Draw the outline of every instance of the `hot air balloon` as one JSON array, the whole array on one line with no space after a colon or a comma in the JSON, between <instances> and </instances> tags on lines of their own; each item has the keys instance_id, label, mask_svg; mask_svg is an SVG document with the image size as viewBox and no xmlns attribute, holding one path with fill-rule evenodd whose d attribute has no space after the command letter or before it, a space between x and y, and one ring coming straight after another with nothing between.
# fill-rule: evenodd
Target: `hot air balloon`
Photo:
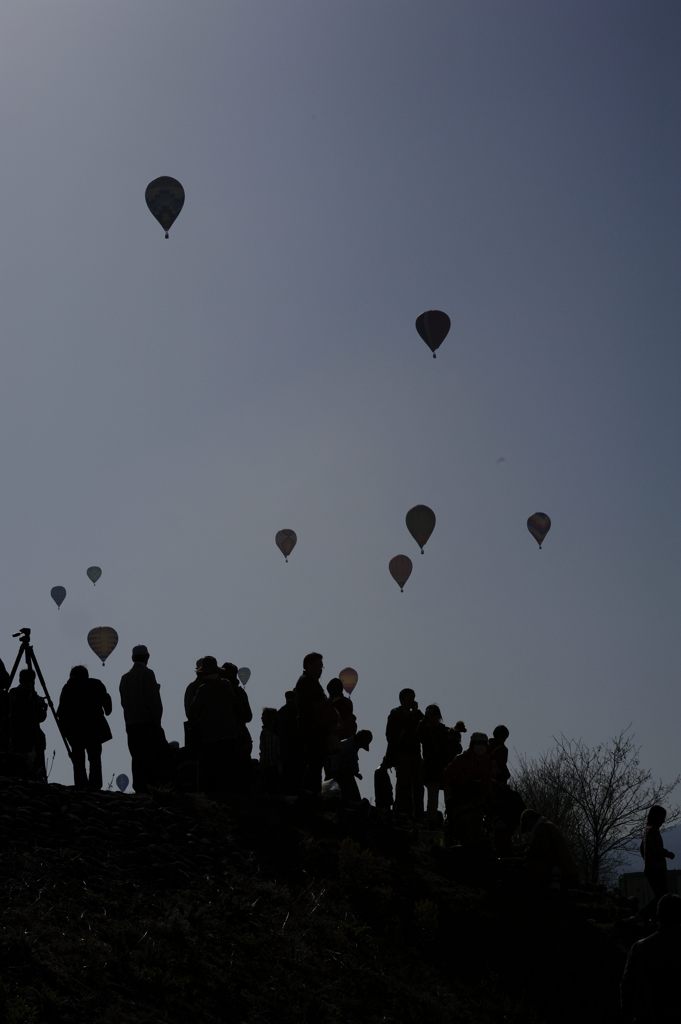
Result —
<instances>
[{"instance_id":1,"label":"hot air balloon","mask_svg":"<svg viewBox=\"0 0 681 1024\"><path fill-rule=\"evenodd\" d=\"M240 682L245 686L248 682L251 676L251 669L247 667L243 667L238 670L237 675Z\"/></svg>"},{"instance_id":2,"label":"hot air balloon","mask_svg":"<svg viewBox=\"0 0 681 1024\"><path fill-rule=\"evenodd\" d=\"M551 522L550 518L547 514L538 512L530 516L527 521L527 526L528 530L538 544L540 551L543 542L551 527Z\"/></svg>"},{"instance_id":3,"label":"hot air balloon","mask_svg":"<svg viewBox=\"0 0 681 1024\"><path fill-rule=\"evenodd\" d=\"M394 580L398 583L401 592L403 592L403 588L411 575L413 566L411 559L405 555L396 555L389 561L389 571Z\"/></svg>"},{"instance_id":4,"label":"hot air balloon","mask_svg":"<svg viewBox=\"0 0 681 1024\"><path fill-rule=\"evenodd\" d=\"M94 586L102 574L101 568L97 566L91 566L87 569L86 573L89 578L92 582Z\"/></svg>"},{"instance_id":5,"label":"hot air balloon","mask_svg":"<svg viewBox=\"0 0 681 1024\"><path fill-rule=\"evenodd\" d=\"M358 672L353 668L347 667L339 672L338 677L342 682L344 691L349 694L351 694L356 686L358 681Z\"/></svg>"},{"instance_id":6,"label":"hot air balloon","mask_svg":"<svg viewBox=\"0 0 681 1024\"><path fill-rule=\"evenodd\" d=\"M289 557L297 542L297 536L294 530L288 529L282 529L277 532L275 536L275 543L284 556L287 563Z\"/></svg>"},{"instance_id":7,"label":"hot air balloon","mask_svg":"<svg viewBox=\"0 0 681 1024\"><path fill-rule=\"evenodd\" d=\"M128 788L129 782L128 776L124 774L120 774L115 778L116 785L120 792L124 792Z\"/></svg>"},{"instance_id":8,"label":"hot air balloon","mask_svg":"<svg viewBox=\"0 0 681 1024\"><path fill-rule=\"evenodd\" d=\"M162 176L148 183L145 193L145 199L149 210L165 231L165 238L169 238L169 230L182 209L185 199L185 192L180 182L171 177Z\"/></svg>"},{"instance_id":9,"label":"hot air balloon","mask_svg":"<svg viewBox=\"0 0 681 1024\"><path fill-rule=\"evenodd\" d=\"M419 546L422 554L424 553L424 546L433 532L436 522L435 514L432 509L424 505L417 505L410 509L406 515L406 521L407 529Z\"/></svg>"},{"instance_id":10,"label":"hot air balloon","mask_svg":"<svg viewBox=\"0 0 681 1024\"><path fill-rule=\"evenodd\" d=\"M50 589L51 596L59 609L64 600L66 596L66 589L62 586L56 586Z\"/></svg>"},{"instance_id":11,"label":"hot air balloon","mask_svg":"<svg viewBox=\"0 0 681 1024\"><path fill-rule=\"evenodd\" d=\"M118 641L118 634L114 628L106 626L98 626L90 630L87 637L87 641L90 647L93 651L100 659L104 666L106 659L113 651L117 645Z\"/></svg>"},{"instance_id":12,"label":"hot air balloon","mask_svg":"<svg viewBox=\"0 0 681 1024\"><path fill-rule=\"evenodd\" d=\"M451 327L451 321L447 314L439 310L430 310L421 314L416 320L415 325L418 333L431 350L435 359L436 352L446 337Z\"/></svg>"}]
</instances>

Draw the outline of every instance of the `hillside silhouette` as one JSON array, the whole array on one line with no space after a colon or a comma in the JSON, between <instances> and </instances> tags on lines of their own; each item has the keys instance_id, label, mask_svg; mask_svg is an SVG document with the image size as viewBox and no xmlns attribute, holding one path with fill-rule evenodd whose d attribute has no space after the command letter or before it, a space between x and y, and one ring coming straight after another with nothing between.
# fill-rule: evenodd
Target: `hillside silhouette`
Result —
<instances>
[{"instance_id":1,"label":"hillside silhouette","mask_svg":"<svg viewBox=\"0 0 681 1024\"><path fill-rule=\"evenodd\" d=\"M209 1024L226 1021L403 1024L410 1022L545 1022L618 1020L617 988L630 936L621 922L631 910L596 890L566 899L548 893L534 901L497 867L438 846L432 833L418 833L382 822L368 805L352 812L293 801L217 804L200 797L161 792L140 796L81 792L65 787L0 779L3 895L1 1010L7 1024L121 1024L172 1024L194 1020Z\"/></svg>"}]
</instances>

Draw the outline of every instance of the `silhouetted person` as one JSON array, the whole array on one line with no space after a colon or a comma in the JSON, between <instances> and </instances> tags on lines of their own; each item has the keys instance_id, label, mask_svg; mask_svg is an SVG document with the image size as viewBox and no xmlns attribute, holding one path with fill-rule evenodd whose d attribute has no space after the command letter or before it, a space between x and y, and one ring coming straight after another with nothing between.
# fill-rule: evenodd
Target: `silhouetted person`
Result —
<instances>
[{"instance_id":1,"label":"silhouetted person","mask_svg":"<svg viewBox=\"0 0 681 1024\"><path fill-rule=\"evenodd\" d=\"M667 859L674 859L674 853L665 849L660 830L666 819L666 810L657 804L650 808L647 816L645 832L640 848L641 855L644 859L644 874L654 894L653 899L640 911L640 916L649 920L654 914L659 900L668 892Z\"/></svg>"},{"instance_id":2,"label":"silhouetted person","mask_svg":"<svg viewBox=\"0 0 681 1024\"><path fill-rule=\"evenodd\" d=\"M463 752L462 735L468 731L463 720L458 720L449 732L448 739L448 757L447 764Z\"/></svg>"},{"instance_id":3,"label":"silhouetted person","mask_svg":"<svg viewBox=\"0 0 681 1024\"><path fill-rule=\"evenodd\" d=\"M234 663L225 662L221 668L221 674L229 687L233 697L238 725L238 732L234 747L234 764L233 773L234 789L243 790L247 783L250 773L253 742L247 723L251 722L253 717L248 696L245 689L238 677L238 668Z\"/></svg>"},{"instance_id":4,"label":"silhouetted person","mask_svg":"<svg viewBox=\"0 0 681 1024\"><path fill-rule=\"evenodd\" d=\"M45 750L46 746L45 736L40 727L47 717L47 701L35 692L35 674L32 668L25 668L20 671L18 685L9 691L8 697L9 711L9 744L11 753L16 756L21 776L34 780L46 782Z\"/></svg>"},{"instance_id":5,"label":"silhouetted person","mask_svg":"<svg viewBox=\"0 0 681 1024\"><path fill-rule=\"evenodd\" d=\"M484 818L492 795L492 785L494 778L494 764L489 754L488 738L485 733L475 732L471 735L468 749L453 759L445 768L444 775L445 802L447 811L448 829L452 835L461 839L465 844L477 842L482 838Z\"/></svg>"},{"instance_id":6,"label":"silhouetted person","mask_svg":"<svg viewBox=\"0 0 681 1024\"><path fill-rule=\"evenodd\" d=\"M265 791L269 793L277 793L281 790L282 772L282 763L280 739L278 733L278 711L273 708L264 708L261 717L261 728L259 740L259 761L262 781Z\"/></svg>"},{"instance_id":7,"label":"silhouetted person","mask_svg":"<svg viewBox=\"0 0 681 1024\"><path fill-rule=\"evenodd\" d=\"M62 689L57 712L59 723L71 746L75 788L81 789L87 788L98 790L102 789L102 769L101 762L102 744L113 737L105 716L110 716L112 709L112 700L103 683L98 679L89 677L88 669L81 664L71 668L69 679ZM89 774L86 768L86 753L89 764Z\"/></svg>"},{"instance_id":8,"label":"silhouetted person","mask_svg":"<svg viewBox=\"0 0 681 1024\"><path fill-rule=\"evenodd\" d=\"M490 756L495 766L495 781L500 785L506 785L511 776L507 766L508 758L508 749L505 745L509 735L509 729L504 725L498 725L493 731L492 736L489 741L489 750Z\"/></svg>"},{"instance_id":9,"label":"silhouetted person","mask_svg":"<svg viewBox=\"0 0 681 1024\"><path fill-rule=\"evenodd\" d=\"M340 740L344 740L357 733L357 722L354 713L352 700L344 694L342 681L338 678L332 678L327 684L326 688L329 699L338 714L339 720L339 728L338 735Z\"/></svg>"},{"instance_id":10,"label":"silhouetted person","mask_svg":"<svg viewBox=\"0 0 681 1024\"><path fill-rule=\"evenodd\" d=\"M338 726L338 715L319 682L323 669L323 656L316 652L311 652L303 659L303 671L294 688L294 692L297 710L302 772L301 785L303 790L316 794L321 793L322 770L326 757L330 750L332 738L337 738Z\"/></svg>"},{"instance_id":11,"label":"silhouetted person","mask_svg":"<svg viewBox=\"0 0 681 1024\"><path fill-rule=\"evenodd\" d=\"M133 787L136 793L145 793L150 783L155 784L162 778L166 753L166 740L161 724L163 709L160 694L160 687L152 670L148 667L149 653L146 645L138 645L132 648L133 667L121 678L119 689L132 765Z\"/></svg>"},{"instance_id":12,"label":"silhouetted person","mask_svg":"<svg viewBox=\"0 0 681 1024\"><path fill-rule=\"evenodd\" d=\"M542 886L547 887L558 881L563 889L578 885L578 870L568 843L560 828L533 809L529 808L522 812L520 820L520 833L529 838L525 856L525 862L532 880Z\"/></svg>"},{"instance_id":13,"label":"silhouetted person","mask_svg":"<svg viewBox=\"0 0 681 1024\"><path fill-rule=\"evenodd\" d=\"M280 745L280 751L282 766L282 788L284 793L291 794L296 793L300 788L302 776L302 760L298 724L298 716L294 690L288 690L285 694L285 703L277 711L277 729Z\"/></svg>"},{"instance_id":14,"label":"silhouetted person","mask_svg":"<svg viewBox=\"0 0 681 1024\"><path fill-rule=\"evenodd\" d=\"M385 766L395 768L395 798L393 808L399 814L405 814L411 818L419 818L423 816L423 788L421 750L418 732L423 716L416 701L416 692L409 686L399 692L399 708L393 708L388 717L384 733L388 743L384 760Z\"/></svg>"},{"instance_id":15,"label":"silhouetted person","mask_svg":"<svg viewBox=\"0 0 681 1024\"><path fill-rule=\"evenodd\" d=\"M196 662L195 669L195 679L191 681L185 689L184 700L185 721L184 724L185 746L187 752L191 757L195 752L194 745L192 741L191 728L188 718L188 710L202 682L201 669L203 659L199 658Z\"/></svg>"},{"instance_id":16,"label":"silhouetted person","mask_svg":"<svg viewBox=\"0 0 681 1024\"><path fill-rule=\"evenodd\" d=\"M237 790L243 778L243 708L231 682L218 667L216 659L210 655L202 659L200 675L202 682L188 708L188 718L196 747L199 770L199 786L204 792L213 793Z\"/></svg>"},{"instance_id":17,"label":"silhouetted person","mask_svg":"<svg viewBox=\"0 0 681 1024\"><path fill-rule=\"evenodd\" d=\"M390 711L387 721L386 729L387 749L384 763L389 767L394 767L396 771L394 810L411 818L420 818L423 813L423 802L422 767L418 729L424 714L418 709L414 689L406 688L399 692L399 706Z\"/></svg>"},{"instance_id":18,"label":"silhouetted person","mask_svg":"<svg viewBox=\"0 0 681 1024\"><path fill-rule=\"evenodd\" d=\"M358 753L360 749L368 751L373 737L372 733L368 730L360 730L354 735L341 741L335 757L336 768L333 777L340 787L342 799L348 802L361 802L361 795L355 779L362 779L359 769Z\"/></svg>"},{"instance_id":19,"label":"silhouetted person","mask_svg":"<svg viewBox=\"0 0 681 1024\"><path fill-rule=\"evenodd\" d=\"M453 743L450 730L443 724L440 708L436 705L432 704L426 707L424 717L418 725L417 734L421 745L423 764L423 781L425 785L427 797L426 816L430 822L434 822L437 817L440 791L444 784L444 769L452 758Z\"/></svg>"},{"instance_id":20,"label":"silhouetted person","mask_svg":"<svg viewBox=\"0 0 681 1024\"><path fill-rule=\"evenodd\" d=\"M0 755L7 755L9 747L9 700L8 693L11 682L9 675L2 660L0 658Z\"/></svg>"},{"instance_id":21,"label":"silhouetted person","mask_svg":"<svg viewBox=\"0 0 681 1024\"><path fill-rule=\"evenodd\" d=\"M680 998L679 994L678 973L681 962L681 896L674 894L665 894L657 904L658 931L636 943L630 948L622 979L620 993L624 1020L629 1024L659 1024L679 1018Z\"/></svg>"}]
</instances>

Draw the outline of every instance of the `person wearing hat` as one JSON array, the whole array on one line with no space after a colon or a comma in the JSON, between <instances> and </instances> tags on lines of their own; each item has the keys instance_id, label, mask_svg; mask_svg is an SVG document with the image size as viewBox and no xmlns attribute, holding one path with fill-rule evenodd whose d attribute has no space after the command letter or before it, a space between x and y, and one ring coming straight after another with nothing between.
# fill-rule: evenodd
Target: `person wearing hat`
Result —
<instances>
[{"instance_id":1,"label":"person wearing hat","mask_svg":"<svg viewBox=\"0 0 681 1024\"><path fill-rule=\"evenodd\" d=\"M195 746L198 761L200 789L207 793L219 793L238 788L237 776L243 763L239 756L239 744L243 737L243 704L236 696L232 674L236 679L236 670L228 675L218 667L217 660L212 656L206 656L201 661L200 673L201 683L187 711L192 740Z\"/></svg>"},{"instance_id":2,"label":"person wearing hat","mask_svg":"<svg viewBox=\"0 0 681 1024\"><path fill-rule=\"evenodd\" d=\"M163 775L163 763L166 745L166 739L161 724L163 709L160 694L160 688L153 671L148 667L149 651L145 645L136 645L132 650L132 668L122 676L119 689L132 765L133 787L136 793L146 792L148 784L160 781Z\"/></svg>"}]
</instances>

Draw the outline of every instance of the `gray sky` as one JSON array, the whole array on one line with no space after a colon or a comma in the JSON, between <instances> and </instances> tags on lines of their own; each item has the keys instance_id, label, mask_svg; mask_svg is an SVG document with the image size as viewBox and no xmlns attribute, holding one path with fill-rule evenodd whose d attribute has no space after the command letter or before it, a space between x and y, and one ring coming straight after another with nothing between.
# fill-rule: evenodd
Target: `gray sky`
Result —
<instances>
[{"instance_id":1,"label":"gray sky","mask_svg":"<svg viewBox=\"0 0 681 1024\"><path fill-rule=\"evenodd\" d=\"M361 675L354 700L360 723L378 735L365 768L365 790L384 751L384 718L402 686L413 684L420 704L439 702L448 723L462 716L471 730L507 723L512 750L539 753L561 731L596 743L632 722L646 765L668 778L678 771L681 496L679 357L681 10L676 2L405 2L401 0L245 0L241 2L6 0L0 9L0 126L3 139L0 274L3 352L0 397L3 478L1 656L11 664L17 627L33 626L35 649L56 700L72 664L84 661L115 695L114 740L105 747L105 778L130 768L116 691L133 643L146 642L162 688L167 737L181 738L182 696L197 657L209 653L253 668L248 689L256 717L294 683L307 650L322 650L330 677L349 663ZM143 203L147 181L166 173L183 181L188 200L167 241ZM435 362L413 328L415 317L427 307L448 310L453 327ZM417 502L432 506L439 521L423 557L405 530L404 513ZM89 628L115 625L120 645L103 670L84 642ZM403 595L388 576L387 561L397 552L411 555L415 569ZM549 513L554 526L541 553L524 525L535 510ZM287 566L273 544L279 527L295 528L300 541ZM48 748L58 750L51 780L70 782L70 766L50 726ZM48 594L57 583L69 591L59 612ZM96 589L84 575L93 562L104 569Z\"/></svg>"}]
</instances>

